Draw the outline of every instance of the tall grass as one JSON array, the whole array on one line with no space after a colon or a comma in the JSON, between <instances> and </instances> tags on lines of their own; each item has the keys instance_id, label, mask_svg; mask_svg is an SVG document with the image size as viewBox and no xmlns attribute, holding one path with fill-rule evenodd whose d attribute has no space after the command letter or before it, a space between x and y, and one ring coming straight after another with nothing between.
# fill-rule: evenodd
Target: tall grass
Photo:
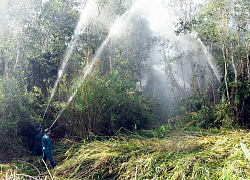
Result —
<instances>
[{"instance_id":1,"label":"tall grass","mask_svg":"<svg viewBox=\"0 0 250 180\"><path fill-rule=\"evenodd\" d=\"M231 131L223 130L217 133L210 131L198 131L194 132L174 131L171 132L163 138L149 138L125 136L115 136L108 139L96 140L89 142L84 141L80 142L72 141L68 139L64 139L59 142L57 155L55 157L59 165L54 169L50 169L52 178L55 179L147 179L169 179L173 180L186 179L209 180L220 179L227 180L250 179L250 171L249 154L250 138L248 132L243 130ZM49 179L48 173L44 173L45 177Z\"/></svg>"}]
</instances>

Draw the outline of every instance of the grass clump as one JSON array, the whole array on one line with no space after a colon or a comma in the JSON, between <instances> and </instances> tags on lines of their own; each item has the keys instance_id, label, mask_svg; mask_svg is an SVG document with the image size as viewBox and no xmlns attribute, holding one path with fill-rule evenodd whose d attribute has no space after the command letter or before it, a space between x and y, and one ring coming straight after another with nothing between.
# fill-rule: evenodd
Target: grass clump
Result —
<instances>
[{"instance_id":1,"label":"grass clump","mask_svg":"<svg viewBox=\"0 0 250 180\"><path fill-rule=\"evenodd\" d=\"M141 138L119 137L103 141L96 141L78 146L77 150L74 148L69 149L65 154L67 157L60 166L53 171L54 177L62 179L139 179L218 179L247 179L250 175L250 169L248 149L250 140L246 131L223 131L219 133L211 134L207 131L194 133L180 132L171 132L168 137L160 139L155 138L145 139Z\"/></svg>"},{"instance_id":2,"label":"grass clump","mask_svg":"<svg viewBox=\"0 0 250 180\"><path fill-rule=\"evenodd\" d=\"M50 169L50 176L45 168L41 170L37 160L33 162L42 174L42 178L65 179L110 179L163 179L169 179L173 180L186 179L197 179L201 180L218 179L232 180L245 179L250 179L250 154L249 150L250 146L250 141L249 132L244 130L231 131L227 130L216 131L212 130L200 131L171 131L165 137L157 138L148 138L137 136L117 136L106 139L99 140L78 142L65 139L56 144L57 150L55 158L59 165L54 169ZM26 163L27 169L25 169L24 162L15 162L11 166L5 167L5 171L13 166L25 173L33 177L39 177L34 173L35 169L33 166L33 171L29 171L28 164Z\"/></svg>"}]
</instances>

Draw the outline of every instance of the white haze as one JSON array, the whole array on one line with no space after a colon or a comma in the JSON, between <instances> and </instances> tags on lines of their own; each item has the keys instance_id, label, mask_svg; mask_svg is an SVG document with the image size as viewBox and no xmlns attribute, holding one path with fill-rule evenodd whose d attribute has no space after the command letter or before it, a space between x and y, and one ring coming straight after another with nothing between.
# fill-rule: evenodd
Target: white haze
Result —
<instances>
[{"instance_id":1,"label":"white haze","mask_svg":"<svg viewBox=\"0 0 250 180\"><path fill-rule=\"evenodd\" d=\"M63 74L71 55L76 42L83 29L91 23L91 21L98 21L108 27L109 27L109 33L106 39L105 39L92 58L92 62L84 70L83 76L81 76L74 86L77 90L71 96L67 103L70 103L84 79L91 72L95 62L96 62L103 50L110 41L112 39L122 38L127 28L131 23L132 19L138 16L142 16L149 21L151 30L158 35L164 40L169 40L170 46L175 46L179 52L177 52L175 48L169 49L169 54L172 56L178 56L178 53L192 53L192 60L194 63L198 63L207 70L206 75L206 80L203 82L208 82L212 78L214 73L219 81L220 76L216 67L213 63L213 57L206 48L206 46L198 39L196 34L194 33L176 36L174 32L175 26L179 19L178 13L180 10L177 11L173 0L137 0L133 1L133 5L123 14L119 17L110 17L104 18L112 13L108 9L104 10L98 15L100 10L95 3L95 1L89 0L82 12L81 17L78 23L64 56L62 66L58 72L58 78L55 83L53 91L48 104L49 106L51 99L52 99L59 81ZM151 66L152 73L155 78L154 84L149 84L151 76L150 74L145 74L141 84L145 88L148 86L153 86L151 89L155 92L149 92L155 94L168 103L173 102L173 92L171 92L171 84L167 77L169 76L165 71L165 62L162 61L163 57L163 53L159 53L159 45L157 45L149 56L147 63ZM179 87L189 92L191 91L190 82L191 82L190 63L190 59L184 58L182 60L185 67L182 71L180 64L175 62L171 63L174 77L177 82ZM195 3L200 3L201 1L196 0ZM213 73L208 71L211 67ZM110 0L111 5L115 0ZM109 9L113 7L105 6ZM199 87L199 80L197 84ZM111 19L114 22L110 22Z\"/></svg>"}]
</instances>

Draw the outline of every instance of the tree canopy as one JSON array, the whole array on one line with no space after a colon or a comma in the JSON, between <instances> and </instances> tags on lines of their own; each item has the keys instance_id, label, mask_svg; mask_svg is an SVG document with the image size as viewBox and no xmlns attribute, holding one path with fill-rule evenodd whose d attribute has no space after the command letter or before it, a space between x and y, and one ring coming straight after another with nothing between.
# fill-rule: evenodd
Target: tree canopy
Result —
<instances>
[{"instance_id":1,"label":"tree canopy","mask_svg":"<svg viewBox=\"0 0 250 180\"><path fill-rule=\"evenodd\" d=\"M0 127L13 136L23 133L24 126L31 127L38 124L49 126L58 118L54 128L75 135L84 136L90 133L110 135L122 127L132 130L151 128L158 124L168 123L183 126L190 123L205 128L214 126L235 125L249 126L250 121L249 117L250 97L249 87L250 69L249 43L250 39L249 16L250 3L246 0L237 0L233 1L223 0L209 0L201 4L196 4L190 1L166 1L165 4L175 10L171 15L177 19L174 23L175 27L164 33L157 33L152 29L148 11L139 9L137 4L127 0L111 1L102 0L93 2L93 6L86 1L70 0L28 1L4 0L0 6L0 76L1 80L0 95L1 118ZM76 33L76 29L85 11L90 18L83 23ZM64 62L69 46L72 46L68 63ZM163 35L175 33L176 37ZM114 27L118 28L118 33L114 34ZM93 70L89 68L94 59ZM184 44L189 43L193 44L184 48ZM208 59L213 58L214 66ZM160 21L169 21L165 17ZM157 59L159 64L153 64ZM65 71L59 70L65 66ZM54 87L58 77L58 84ZM90 7L90 11L85 10Z\"/></svg>"}]
</instances>

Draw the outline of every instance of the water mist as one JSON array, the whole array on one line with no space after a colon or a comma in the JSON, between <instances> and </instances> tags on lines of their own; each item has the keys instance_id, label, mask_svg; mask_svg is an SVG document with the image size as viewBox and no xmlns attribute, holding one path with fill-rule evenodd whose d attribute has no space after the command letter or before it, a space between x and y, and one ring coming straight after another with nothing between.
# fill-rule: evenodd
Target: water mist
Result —
<instances>
[{"instance_id":1,"label":"water mist","mask_svg":"<svg viewBox=\"0 0 250 180\"><path fill-rule=\"evenodd\" d=\"M114 38L114 37L122 35L124 32L124 28L130 21L132 16L139 11L143 10L141 7L142 2L143 1L139 0L135 2L134 2L130 9L129 9L124 13L123 13L121 17L116 20L111 27L108 35L101 45L98 49L91 61L84 70L84 71L83 75L79 77L77 81L73 85L74 89L75 87L75 92L71 95L67 102L67 105L71 102L76 94L82 83L83 83L87 76L92 70L99 57L103 50L106 46L110 39ZM71 56L75 41L72 41L72 46L70 46L67 50L67 57L65 60L64 66L62 66L64 71L64 69L69 58ZM62 75L62 67L59 71L58 76L59 77L57 80L55 84L54 91L55 91L59 81ZM64 107L59 113L57 117L50 127L52 127L59 118L64 110L66 109ZM52 95L49 102L50 102L55 92ZM44 116L46 112L47 111L45 111ZM149 6L146 7L149 8ZM77 28L75 29L80 29L78 28ZM46 109L47 110L48 106Z\"/></svg>"},{"instance_id":2,"label":"water mist","mask_svg":"<svg viewBox=\"0 0 250 180\"><path fill-rule=\"evenodd\" d=\"M136 0L129 9L113 22L109 29L109 33L106 38L91 59L91 61L83 70L83 75L79 76L74 84L73 83L74 92L67 101L67 105L72 101L79 88L87 76L92 71L95 64L104 50L111 40L122 40L126 31L126 27L130 24L132 20L138 16L142 17L150 23L150 27L152 31L156 36L160 36L163 41L168 41L168 49L164 49L169 52L166 58L162 52L162 48L161 43L155 46L146 61L149 66L151 66L151 74L147 72L142 80L142 87L146 93L157 94L162 104L170 104L174 102L173 93L177 95L177 91L181 91L178 96L180 98L188 94L192 89L191 84L192 74L190 68L190 61L206 70L206 79L201 79L208 84L210 78L216 77L217 81L221 78L216 67L213 62L213 58L201 40L196 38L198 36L194 33L176 36L174 32L175 26L179 19L178 15L176 15L174 7L168 6L168 1L155 0L153 3L151 0ZM88 12L93 12L92 8L96 9L96 5L88 3L84 9L71 41L65 53L62 66L58 72L58 77L56 81L47 107L45 111L44 116L53 97L59 82L76 43L77 38L81 32L81 28L86 25L89 20L95 16L93 15L88 15L87 17ZM168 62L168 66L172 71L172 77L176 82L176 89L173 88L167 79L171 76L166 72L166 62L162 59L167 58L172 59L177 57L181 57L176 61ZM57 117L51 126L51 128L59 118L64 110L64 107L59 113ZM195 82L197 86L201 86L201 80L197 78ZM193 72L195 75L200 76L199 72ZM212 69L211 73L208 69ZM156 79L152 79L153 76Z\"/></svg>"},{"instance_id":3,"label":"water mist","mask_svg":"<svg viewBox=\"0 0 250 180\"><path fill-rule=\"evenodd\" d=\"M58 71L58 75L51 93L47 106L43 115L43 119L44 118L52 99L53 98L57 88L59 82L64 72L70 58L73 52L73 50L80 35L83 27L87 25L88 22L92 19L98 14L98 10L97 6L92 0L88 1L83 10L81 14L80 18L72 36L72 38L70 42L69 42L63 58L62 60L62 64L59 70Z\"/></svg>"}]
</instances>

